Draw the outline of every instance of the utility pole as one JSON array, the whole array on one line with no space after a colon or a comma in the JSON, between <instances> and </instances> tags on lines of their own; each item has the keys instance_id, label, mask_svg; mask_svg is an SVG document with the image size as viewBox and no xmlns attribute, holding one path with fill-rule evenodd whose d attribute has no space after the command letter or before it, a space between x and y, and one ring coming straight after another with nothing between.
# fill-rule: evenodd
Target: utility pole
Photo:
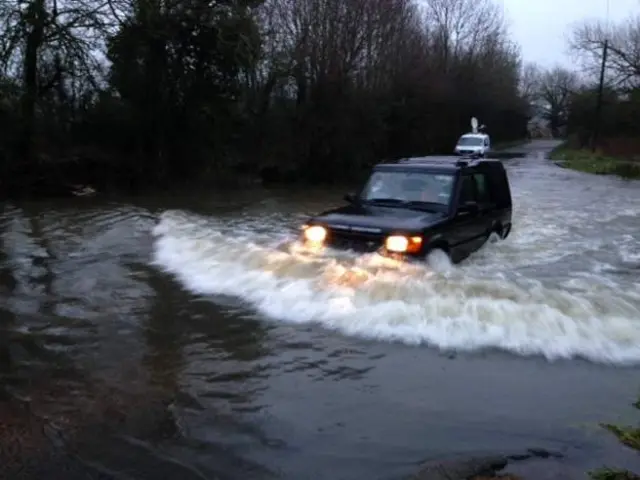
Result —
<instances>
[{"instance_id":1,"label":"utility pole","mask_svg":"<svg viewBox=\"0 0 640 480\"><path fill-rule=\"evenodd\" d=\"M600 132L603 99L604 79L606 68L606 64L608 49L608 43L610 26L609 25L610 4L610 0L606 0L606 5L605 38L603 44L602 62L601 65L599 82L597 96L596 110L595 115L591 149L593 153L596 150Z\"/></svg>"},{"instance_id":2,"label":"utility pole","mask_svg":"<svg viewBox=\"0 0 640 480\"><path fill-rule=\"evenodd\" d=\"M600 129L601 117L603 100L604 80L608 48L608 39L604 39L602 59L598 89L593 135L591 148L592 152L595 152L597 145Z\"/></svg>"}]
</instances>

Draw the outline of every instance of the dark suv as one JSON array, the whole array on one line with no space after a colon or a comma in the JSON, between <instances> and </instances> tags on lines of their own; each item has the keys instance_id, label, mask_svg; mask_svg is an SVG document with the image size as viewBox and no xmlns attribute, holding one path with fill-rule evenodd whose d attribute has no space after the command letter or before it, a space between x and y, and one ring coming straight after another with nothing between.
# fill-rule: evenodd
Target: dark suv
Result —
<instances>
[{"instance_id":1,"label":"dark suv","mask_svg":"<svg viewBox=\"0 0 640 480\"><path fill-rule=\"evenodd\" d=\"M344 195L349 205L327 211L313 217L303 226L302 239L306 243L362 252L374 252L412 258L422 258L436 248L446 252L455 264L481 247L494 232L503 240L510 234L512 222L512 201L508 178L503 164L498 160L451 157L436 157L405 158L395 163L377 164L363 189L357 194Z\"/></svg>"}]
</instances>

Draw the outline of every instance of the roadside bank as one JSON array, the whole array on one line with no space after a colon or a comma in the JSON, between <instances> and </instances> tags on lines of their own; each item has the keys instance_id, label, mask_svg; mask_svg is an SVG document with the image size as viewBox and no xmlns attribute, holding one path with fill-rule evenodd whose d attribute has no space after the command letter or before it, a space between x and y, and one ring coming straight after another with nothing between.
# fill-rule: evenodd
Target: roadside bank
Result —
<instances>
[{"instance_id":1,"label":"roadside bank","mask_svg":"<svg viewBox=\"0 0 640 480\"><path fill-rule=\"evenodd\" d=\"M598 151L594 152L588 149L581 149L571 148L565 142L551 152L549 158L555 162L558 166L592 174L603 175L616 175L624 178L633 179L640 179L640 159L626 158L622 158L604 154Z\"/></svg>"}]
</instances>

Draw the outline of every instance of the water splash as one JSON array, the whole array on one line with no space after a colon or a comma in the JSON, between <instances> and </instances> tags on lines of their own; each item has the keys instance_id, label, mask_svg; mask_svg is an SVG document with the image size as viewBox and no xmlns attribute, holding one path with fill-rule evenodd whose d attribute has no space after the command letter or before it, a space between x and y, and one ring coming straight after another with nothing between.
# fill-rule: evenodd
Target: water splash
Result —
<instances>
[{"instance_id":1,"label":"water splash","mask_svg":"<svg viewBox=\"0 0 640 480\"><path fill-rule=\"evenodd\" d=\"M540 247L549 238L538 228L539 239L528 234L524 228L509 241L490 244L466 265L453 267L440 257L431 258L424 266L401 263L375 255L360 256L321 254L310 255L294 245L287 250L275 250L273 242L257 242L247 233L232 235L222 232L213 222L178 212L168 212L162 215L155 229L154 260L156 265L175 276L186 289L198 294L225 294L239 297L265 316L277 321L300 323L314 322L346 334L383 341L398 341L411 345L425 344L441 348L470 351L486 348L497 348L523 355L542 355L549 359L581 357L597 362L620 364L640 362L640 299L635 289L624 293L615 285L587 281L562 288L562 282L548 282L519 272L518 268L553 262L569 254ZM583 242L583 251L591 247Z\"/></svg>"}]
</instances>

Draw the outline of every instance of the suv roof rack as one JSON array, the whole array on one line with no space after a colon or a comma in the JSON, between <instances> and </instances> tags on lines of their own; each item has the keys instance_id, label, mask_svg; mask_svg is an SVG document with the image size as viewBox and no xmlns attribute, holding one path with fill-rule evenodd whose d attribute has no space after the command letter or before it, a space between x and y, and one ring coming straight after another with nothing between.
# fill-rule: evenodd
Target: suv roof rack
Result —
<instances>
[{"instance_id":1,"label":"suv roof rack","mask_svg":"<svg viewBox=\"0 0 640 480\"><path fill-rule=\"evenodd\" d=\"M397 163L408 164L434 164L438 165L456 163L460 160L460 156L437 156L433 156L415 157L409 157L400 159Z\"/></svg>"},{"instance_id":2,"label":"suv roof rack","mask_svg":"<svg viewBox=\"0 0 640 480\"><path fill-rule=\"evenodd\" d=\"M448 165L462 168L483 160L487 160L478 155L472 154L473 155L457 156L436 156L414 157L405 158L397 160L397 164L431 165L438 166Z\"/></svg>"}]
</instances>

